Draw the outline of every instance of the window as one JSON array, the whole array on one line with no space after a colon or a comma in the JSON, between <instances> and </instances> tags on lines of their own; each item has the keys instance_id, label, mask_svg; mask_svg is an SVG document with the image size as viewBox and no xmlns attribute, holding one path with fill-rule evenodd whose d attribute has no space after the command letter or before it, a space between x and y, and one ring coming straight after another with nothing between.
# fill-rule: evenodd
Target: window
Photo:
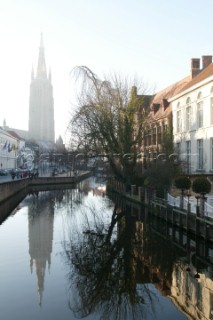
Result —
<instances>
[{"instance_id":1,"label":"window","mask_svg":"<svg viewBox=\"0 0 213 320\"><path fill-rule=\"evenodd\" d=\"M158 135L157 140L158 138L158 144L161 144L161 126L159 125L157 129L157 133Z\"/></svg>"},{"instance_id":2,"label":"window","mask_svg":"<svg viewBox=\"0 0 213 320\"><path fill-rule=\"evenodd\" d=\"M203 299L202 288L202 284L197 282L196 286L197 285L196 291L197 305L198 308L201 312L203 309Z\"/></svg>"},{"instance_id":3,"label":"window","mask_svg":"<svg viewBox=\"0 0 213 320\"><path fill-rule=\"evenodd\" d=\"M188 106L186 109L186 129L187 131L191 129L191 106Z\"/></svg>"},{"instance_id":4,"label":"window","mask_svg":"<svg viewBox=\"0 0 213 320\"><path fill-rule=\"evenodd\" d=\"M177 112L177 132L181 132L181 112L179 109Z\"/></svg>"},{"instance_id":5,"label":"window","mask_svg":"<svg viewBox=\"0 0 213 320\"><path fill-rule=\"evenodd\" d=\"M198 99L197 108L197 127L199 128L203 127L203 101L198 101L201 100L202 96L202 95L200 92L198 95L197 101Z\"/></svg>"},{"instance_id":6,"label":"window","mask_svg":"<svg viewBox=\"0 0 213 320\"><path fill-rule=\"evenodd\" d=\"M191 173L191 141L186 141L186 173L189 174Z\"/></svg>"},{"instance_id":7,"label":"window","mask_svg":"<svg viewBox=\"0 0 213 320\"><path fill-rule=\"evenodd\" d=\"M211 121L210 119L211 122L211 126L213 123L213 97L211 97L210 100L210 117Z\"/></svg>"},{"instance_id":8,"label":"window","mask_svg":"<svg viewBox=\"0 0 213 320\"><path fill-rule=\"evenodd\" d=\"M210 93L211 97L210 98L210 122L212 126L213 124L213 88L212 86Z\"/></svg>"},{"instance_id":9,"label":"window","mask_svg":"<svg viewBox=\"0 0 213 320\"><path fill-rule=\"evenodd\" d=\"M210 148L211 162L210 167L212 171L213 169L213 138L211 138L210 141Z\"/></svg>"},{"instance_id":10,"label":"window","mask_svg":"<svg viewBox=\"0 0 213 320\"><path fill-rule=\"evenodd\" d=\"M153 130L153 145L156 145L156 127L154 127Z\"/></svg>"},{"instance_id":11,"label":"window","mask_svg":"<svg viewBox=\"0 0 213 320\"><path fill-rule=\"evenodd\" d=\"M176 144L176 153L180 154L180 142L179 142L177 143Z\"/></svg>"},{"instance_id":12,"label":"window","mask_svg":"<svg viewBox=\"0 0 213 320\"><path fill-rule=\"evenodd\" d=\"M148 134L147 133L148 129L146 128L144 132L144 146L146 147L148 143Z\"/></svg>"},{"instance_id":13,"label":"window","mask_svg":"<svg viewBox=\"0 0 213 320\"><path fill-rule=\"evenodd\" d=\"M210 300L209 298L210 302L210 308L211 312L210 310L210 316L211 318L209 319L213 319L213 293L212 292L208 293L210 294Z\"/></svg>"},{"instance_id":14,"label":"window","mask_svg":"<svg viewBox=\"0 0 213 320\"><path fill-rule=\"evenodd\" d=\"M187 131L191 129L191 111L190 98L188 98L186 102L187 105L186 110L186 129Z\"/></svg>"},{"instance_id":15,"label":"window","mask_svg":"<svg viewBox=\"0 0 213 320\"><path fill-rule=\"evenodd\" d=\"M148 144L150 147L151 143L152 131L150 127L148 130Z\"/></svg>"},{"instance_id":16,"label":"window","mask_svg":"<svg viewBox=\"0 0 213 320\"><path fill-rule=\"evenodd\" d=\"M203 162L203 140L201 139L199 140L197 140L197 152L198 156L197 161L197 168L198 170L202 170L203 168L204 163Z\"/></svg>"},{"instance_id":17,"label":"window","mask_svg":"<svg viewBox=\"0 0 213 320\"><path fill-rule=\"evenodd\" d=\"M204 127L203 126L203 103L201 102L200 101L197 105L197 122L198 128Z\"/></svg>"}]
</instances>

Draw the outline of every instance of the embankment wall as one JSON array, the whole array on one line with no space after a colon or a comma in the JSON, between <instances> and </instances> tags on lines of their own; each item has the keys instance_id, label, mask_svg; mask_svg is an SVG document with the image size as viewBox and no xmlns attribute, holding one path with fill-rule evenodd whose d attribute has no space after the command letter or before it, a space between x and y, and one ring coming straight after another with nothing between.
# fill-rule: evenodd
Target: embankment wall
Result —
<instances>
[{"instance_id":1,"label":"embankment wall","mask_svg":"<svg viewBox=\"0 0 213 320\"><path fill-rule=\"evenodd\" d=\"M48 186L67 185L65 186L69 185L71 186L91 176L91 172L85 172L75 177L60 176L52 177L39 177L31 179L28 178L24 179L16 180L5 182L0 184L0 204L9 199L18 193L25 190L27 194L27 192L28 188L31 187L35 186L39 187L39 185L42 189L46 186L48 190Z\"/></svg>"}]
</instances>

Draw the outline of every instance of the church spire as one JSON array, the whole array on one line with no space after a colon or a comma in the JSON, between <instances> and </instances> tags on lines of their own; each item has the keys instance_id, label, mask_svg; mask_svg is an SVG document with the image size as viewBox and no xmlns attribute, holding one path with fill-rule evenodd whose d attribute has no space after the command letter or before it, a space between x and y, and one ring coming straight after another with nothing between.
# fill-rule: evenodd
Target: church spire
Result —
<instances>
[{"instance_id":1,"label":"church spire","mask_svg":"<svg viewBox=\"0 0 213 320\"><path fill-rule=\"evenodd\" d=\"M52 79L51 68L49 68L49 80L51 84Z\"/></svg>"},{"instance_id":2,"label":"church spire","mask_svg":"<svg viewBox=\"0 0 213 320\"><path fill-rule=\"evenodd\" d=\"M32 65L31 76L31 80L34 80L34 69Z\"/></svg>"},{"instance_id":3,"label":"church spire","mask_svg":"<svg viewBox=\"0 0 213 320\"><path fill-rule=\"evenodd\" d=\"M37 78L41 78L46 79L47 77L46 67L44 50L43 39L43 34L41 33L40 43L39 52L39 56L37 70Z\"/></svg>"}]
</instances>

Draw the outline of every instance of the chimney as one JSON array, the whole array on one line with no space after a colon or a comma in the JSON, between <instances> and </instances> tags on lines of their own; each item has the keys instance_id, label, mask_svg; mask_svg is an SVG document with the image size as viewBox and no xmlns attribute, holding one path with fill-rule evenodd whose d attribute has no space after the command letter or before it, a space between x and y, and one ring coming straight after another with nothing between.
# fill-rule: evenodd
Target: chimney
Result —
<instances>
[{"instance_id":1,"label":"chimney","mask_svg":"<svg viewBox=\"0 0 213 320\"><path fill-rule=\"evenodd\" d=\"M202 68L204 69L209 65L212 63L212 56L210 55L206 56L202 56Z\"/></svg>"},{"instance_id":2,"label":"chimney","mask_svg":"<svg viewBox=\"0 0 213 320\"><path fill-rule=\"evenodd\" d=\"M200 59L198 58L192 58L191 61L191 78L193 78L201 71L200 68Z\"/></svg>"}]
</instances>

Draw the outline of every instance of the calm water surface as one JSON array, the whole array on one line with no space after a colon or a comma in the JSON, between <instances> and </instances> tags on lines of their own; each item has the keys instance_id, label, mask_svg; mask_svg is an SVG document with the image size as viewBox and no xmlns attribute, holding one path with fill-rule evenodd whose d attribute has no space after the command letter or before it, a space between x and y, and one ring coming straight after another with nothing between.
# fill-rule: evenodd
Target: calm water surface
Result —
<instances>
[{"instance_id":1,"label":"calm water surface","mask_svg":"<svg viewBox=\"0 0 213 320\"><path fill-rule=\"evenodd\" d=\"M92 179L83 182L75 189L34 192L26 197L0 226L0 320L20 319L24 320L93 319L120 319L124 320L139 319L175 320L190 319L212 319L213 295L212 262L209 258L213 251L211 246L202 243L198 245L196 239L190 239L183 234L155 221L150 222L149 215L144 209L124 202L119 199L110 200L104 193L104 185ZM204 246L208 261L200 263L197 258L196 247L201 251ZM199 270L199 278L193 277Z\"/></svg>"}]
</instances>

